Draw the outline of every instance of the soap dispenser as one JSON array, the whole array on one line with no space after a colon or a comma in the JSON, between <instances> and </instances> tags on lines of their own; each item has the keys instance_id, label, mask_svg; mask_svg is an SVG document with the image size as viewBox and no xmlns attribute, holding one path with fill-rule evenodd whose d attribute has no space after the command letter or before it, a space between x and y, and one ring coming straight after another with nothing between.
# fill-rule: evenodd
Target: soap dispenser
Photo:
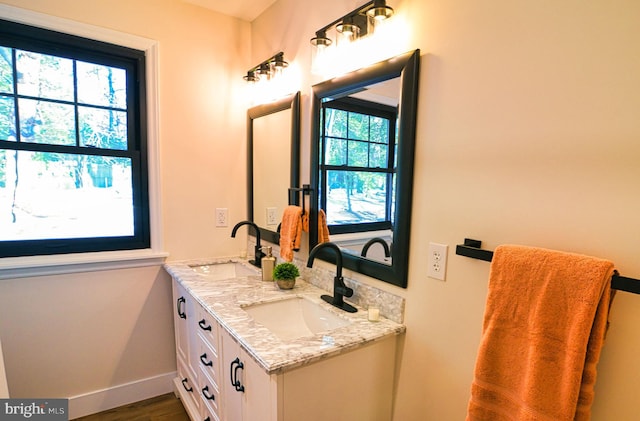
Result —
<instances>
[{"instance_id":1,"label":"soap dispenser","mask_svg":"<svg viewBox=\"0 0 640 421\"><path fill-rule=\"evenodd\" d=\"M261 259L262 277L262 281L273 281L273 272L275 265L276 258L272 254L272 247L269 246L265 247L266 251L266 255Z\"/></svg>"}]
</instances>

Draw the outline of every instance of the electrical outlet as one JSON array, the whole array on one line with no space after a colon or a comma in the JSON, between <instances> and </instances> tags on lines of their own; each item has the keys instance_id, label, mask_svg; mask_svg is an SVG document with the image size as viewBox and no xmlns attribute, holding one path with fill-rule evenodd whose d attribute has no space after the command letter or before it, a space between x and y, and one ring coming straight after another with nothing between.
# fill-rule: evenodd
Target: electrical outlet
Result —
<instances>
[{"instance_id":1,"label":"electrical outlet","mask_svg":"<svg viewBox=\"0 0 640 421\"><path fill-rule=\"evenodd\" d=\"M275 207L268 207L266 208L267 218L267 225L277 225L278 223L277 212L277 208Z\"/></svg>"},{"instance_id":2,"label":"electrical outlet","mask_svg":"<svg viewBox=\"0 0 640 421\"><path fill-rule=\"evenodd\" d=\"M226 208L216 208L215 212L215 216L216 220L215 221L216 227L227 227L228 225L228 209Z\"/></svg>"},{"instance_id":3,"label":"electrical outlet","mask_svg":"<svg viewBox=\"0 0 640 421\"><path fill-rule=\"evenodd\" d=\"M441 244L435 243L429 243L428 252L428 263L427 276L436 279L444 281L445 279L448 245Z\"/></svg>"}]
</instances>

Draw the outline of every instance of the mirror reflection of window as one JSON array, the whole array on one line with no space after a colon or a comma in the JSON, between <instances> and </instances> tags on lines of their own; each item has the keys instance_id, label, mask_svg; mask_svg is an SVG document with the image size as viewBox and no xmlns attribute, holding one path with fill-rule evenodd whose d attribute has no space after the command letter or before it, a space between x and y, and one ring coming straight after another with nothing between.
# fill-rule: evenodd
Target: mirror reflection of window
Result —
<instances>
[{"instance_id":1,"label":"mirror reflection of window","mask_svg":"<svg viewBox=\"0 0 640 421\"><path fill-rule=\"evenodd\" d=\"M332 207L328 194L334 180L343 191L341 206L348 209L350 199L353 212L355 194L360 194L375 203L369 207L366 215L361 211L352 219L345 218L339 222L331 215L332 232L345 226L363 231L331 234L330 241L338 245L343 253L343 267L401 287L407 287L412 200L415 130L420 60L420 50L414 50L347 74L314 85L311 101L312 116L311 163L310 185L314 192L310 197L309 248L316 246L319 240L317 222L319 211ZM379 115L368 111L347 109L336 104L357 100L390 106L394 114L387 119L389 124L388 145L381 141L382 133L372 134L372 128L385 126ZM353 123L351 129L333 126L329 132L323 119L328 108L349 112L333 119L347 125ZM368 121L368 132L364 135L353 128L362 127L363 119ZM335 142L337 151L330 150L329 157L336 161L328 160L326 148L330 142ZM386 229L365 229L366 224L386 224ZM335 262L334 255L319 253L319 259ZM365 194L365 180L374 186ZM386 164L381 158L386 153ZM368 218L370 222L361 222ZM385 218L379 217L384 212Z\"/></svg>"},{"instance_id":2,"label":"mirror reflection of window","mask_svg":"<svg viewBox=\"0 0 640 421\"><path fill-rule=\"evenodd\" d=\"M389 229L393 226L393 212L395 193L394 177L395 173L396 129L397 107L347 97L324 102L322 106L321 149L319 168L320 190L320 207L325 209L330 233L337 234Z\"/></svg>"}]
</instances>

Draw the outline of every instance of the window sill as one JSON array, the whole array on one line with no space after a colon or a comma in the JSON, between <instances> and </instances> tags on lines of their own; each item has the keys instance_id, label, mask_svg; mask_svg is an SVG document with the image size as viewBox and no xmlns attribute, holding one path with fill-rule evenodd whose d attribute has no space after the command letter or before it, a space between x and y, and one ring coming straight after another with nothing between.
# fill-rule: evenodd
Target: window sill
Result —
<instances>
[{"instance_id":1,"label":"window sill","mask_svg":"<svg viewBox=\"0 0 640 421\"><path fill-rule=\"evenodd\" d=\"M162 265L168 253L147 249L143 250L89 253L43 256L35 256L0 259L0 280L39 276L98 271Z\"/></svg>"}]
</instances>

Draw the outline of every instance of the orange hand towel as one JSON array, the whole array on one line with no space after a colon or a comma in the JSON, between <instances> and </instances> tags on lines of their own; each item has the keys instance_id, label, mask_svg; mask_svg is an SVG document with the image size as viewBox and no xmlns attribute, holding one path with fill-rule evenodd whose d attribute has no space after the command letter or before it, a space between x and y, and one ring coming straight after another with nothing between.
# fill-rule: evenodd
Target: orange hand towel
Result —
<instances>
[{"instance_id":1,"label":"orange hand towel","mask_svg":"<svg viewBox=\"0 0 640 421\"><path fill-rule=\"evenodd\" d=\"M321 208L318 212L318 244L321 243L327 242L330 240L329 236L329 232L327 224L326 214Z\"/></svg>"},{"instance_id":2,"label":"orange hand towel","mask_svg":"<svg viewBox=\"0 0 640 421\"><path fill-rule=\"evenodd\" d=\"M476 363L466 421L535 421L556 421L589 420L596 374L596 367L604 340L612 294L609 284L614 271L613 263L592 257L522 246L500 246L495 250L491 264L488 297L484 317L482 338Z\"/></svg>"},{"instance_id":3,"label":"orange hand towel","mask_svg":"<svg viewBox=\"0 0 640 421\"><path fill-rule=\"evenodd\" d=\"M284 210L281 224L279 244L280 246L280 256L286 261L290 262L293 260L294 252L298 250L300 246L302 226L301 215L302 212L300 207L296 206L287 206Z\"/></svg>"},{"instance_id":4,"label":"orange hand towel","mask_svg":"<svg viewBox=\"0 0 640 421\"><path fill-rule=\"evenodd\" d=\"M301 219L302 219L302 231L307 232L309 232L309 212L303 212Z\"/></svg>"}]
</instances>

